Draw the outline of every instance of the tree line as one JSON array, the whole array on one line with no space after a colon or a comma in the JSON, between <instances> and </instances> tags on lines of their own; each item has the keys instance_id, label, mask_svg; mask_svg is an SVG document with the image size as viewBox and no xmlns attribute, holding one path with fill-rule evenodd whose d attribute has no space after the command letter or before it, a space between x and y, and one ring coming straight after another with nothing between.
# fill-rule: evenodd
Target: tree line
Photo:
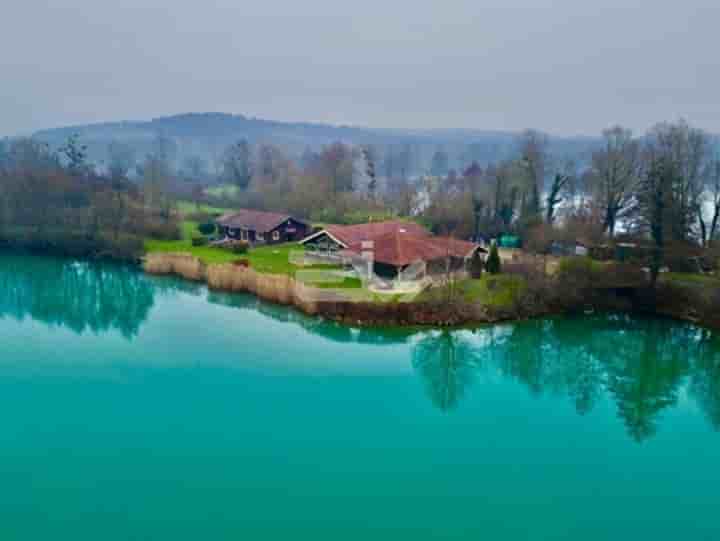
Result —
<instances>
[{"instance_id":1,"label":"tree line","mask_svg":"<svg viewBox=\"0 0 720 541\"><path fill-rule=\"evenodd\" d=\"M144 166L145 176L143 183L130 182L125 171L112 169L103 175L87 159L86 147L75 137L70 137L62 147L53 149L37 140L26 138L0 143L0 242L32 249L52 250L77 255L105 255L124 258L134 258L142 253L144 237L177 238L178 230L176 219L171 210L171 198L165 185L166 176L161 156L148 156Z\"/></svg>"},{"instance_id":2,"label":"tree line","mask_svg":"<svg viewBox=\"0 0 720 541\"><path fill-rule=\"evenodd\" d=\"M412 176L407 171L417 170L412 145L350 145L338 142L291 157L275 145L239 140L220 153L212 163L193 155L178 163L178 144L171 138L159 136L150 143L147 154L140 159L132 147L119 141L109 144L104 163L89 163L84 145L75 136L54 151L34 139L17 140L0 145L0 227L33 229L39 232L63 229L89 236L152 235L173 236L176 200L183 199L225 207L244 207L285 211L316 222L358 222L395 216L413 217L437 232L470 239L491 238L508 233L519 235L530 250L541 250L552 240L573 238L591 242L628 235L651 239L656 249L654 266L658 268L668 247L680 244L707 246L720 234L720 159L716 153L717 142L705 132L683 121L659 124L640 137L620 126L606 130L591 155L558 155L552 152L548 135L530 129L517 137L515 155L483 165L472 156L487 158L488 153L469 144L462 170L453 169L447 151L438 146L424 174Z\"/></svg>"}]
</instances>

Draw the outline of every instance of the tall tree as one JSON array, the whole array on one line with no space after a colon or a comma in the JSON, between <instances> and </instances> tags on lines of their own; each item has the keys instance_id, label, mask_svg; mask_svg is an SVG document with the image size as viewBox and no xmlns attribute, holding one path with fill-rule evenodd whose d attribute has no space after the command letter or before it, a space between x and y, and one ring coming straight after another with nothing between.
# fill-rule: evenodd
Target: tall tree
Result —
<instances>
[{"instance_id":1,"label":"tall tree","mask_svg":"<svg viewBox=\"0 0 720 541\"><path fill-rule=\"evenodd\" d=\"M558 207L564 202L566 197L570 191L573 180L573 175L568 172L557 172L554 176L547 193L546 200L546 223L552 225L555 221Z\"/></svg>"},{"instance_id":2,"label":"tall tree","mask_svg":"<svg viewBox=\"0 0 720 541\"><path fill-rule=\"evenodd\" d=\"M327 182L331 193L335 195L345 192L350 192L353 188L353 162L352 151L348 146L338 142L323 149L319 161L321 173Z\"/></svg>"},{"instance_id":3,"label":"tall tree","mask_svg":"<svg viewBox=\"0 0 720 541\"><path fill-rule=\"evenodd\" d=\"M527 221L532 221L540 218L541 208L541 194L544 190L546 170L549 160L548 139L546 135L534 130L526 130L520 140L520 163L525 173L527 184L524 195L523 218Z\"/></svg>"},{"instance_id":4,"label":"tall tree","mask_svg":"<svg viewBox=\"0 0 720 541\"><path fill-rule=\"evenodd\" d=\"M637 197L637 209L640 226L649 233L654 243L653 254L650 267L652 286L656 285L659 273L664 261L667 241L666 234L669 227L673 185L675 184L677 175L673 163L668 157L654 152L650 149L647 170L640 182Z\"/></svg>"},{"instance_id":5,"label":"tall tree","mask_svg":"<svg viewBox=\"0 0 720 541\"><path fill-rule=\"evenodd\" d=\"M169 187L172 174L167 156L163 151L148 154L139 169L140 169L146 205L152 210L157 211L166 223L169 223L171 218L172 202L169 192Z\"/></svg>"},{"instance_id":6,"label":"tall tree","mask_svg":"<svg viewBox=\"0 0 720 541\"><path fill-rule=\"evenodd\" d=\"M483 190L484 186L483 177L483 171L477 162L473 162L464 172L465 184L470 191L472 199L473 213L473 237L476 242L482 237L481 228L483 212L486 207Z\"/></svg>"},{"instance_id":7,"label":"tall tree","mask_svg":"<svg viewBox=\"0 0 720 541\"><path fill-rule=\"evenodd\" d=\"M720 224L720 159L716 159L709 163L704 176L704 180L702 188L702 195L698 198L697 209L702 241L706 246L713 240L715 240L719 232L718 227Z\"/></svg>"},{"instance_id":8,"label":"tall tree","mask_svg":"<svg viewBox=\"0 0 720 541\"><path fill-rule=\"evenodd\" d=\"M243 139L241 141L228 147L223 154L222 161L222 166L223 176L227 182L231 183L239 189L243 191L247 190L253 177L255 166L250 146L247 140Z\"/></svg>"},{"instance_id":9,"label":"tall tree","mask_svg":"<svg viewBox=\"0 0 720 541\"><path fill-rule=\"evenodd\" d=\"M376 160L376 151L374 147L367 145L362 148L362 155L364 160L365 168L364 173L368 180L367 191L371 198L374 198L377 190L377 183L376 168L375 164Z\"/></svg>"},{"instance_id":10,"label":"tall tree","mask_svg":"<svg viewBox=\"0 0 720 541\"><path fill-rule=\"evenodd\" d=\"M706 171L709 141L706 133L690 126L684 120L674 124L665 123L655 126L648 135L655 153L665 164L665 168L672 171L672 184L669 188L667 215L668 223L668 233L673 241L691 241L697 238L697 224L699 200L703 191L703 176Z\"/></svg>"},{"instance_id":11,"label":"tall tree","mask_svg":"<svg viewBox=\"0 0 720 541\"><path fill-rule=\"evenodd\" d=\"M632 206L636 188L640 178L641 169L640 148L639 142L633 138L632 132L619 126L603 131L604 147L592 154L591 171L589 176L590 188L596 204L601 208L603 215L603 229L610 237L614 236L618 221L622 219Z\"/></svg>"}]
</instances>

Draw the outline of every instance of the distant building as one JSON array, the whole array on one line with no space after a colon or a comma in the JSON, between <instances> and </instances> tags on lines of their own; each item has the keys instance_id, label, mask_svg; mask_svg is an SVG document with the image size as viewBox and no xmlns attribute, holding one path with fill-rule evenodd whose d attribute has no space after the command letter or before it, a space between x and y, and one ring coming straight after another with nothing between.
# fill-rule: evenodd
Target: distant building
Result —
<instances>
[{"instance_id":1,"label":"distant building","mask_svg":"<svg viewBox=\"0 0 720 541\"><path fill-rule=\"evenodd\" d=\"M573 242L559 241L554 241L549 245L548 251L550 255L561 257L566 256L589 256L589 249L587 245L578 241Z\"/></svg>"},{"instance_id":2,"label":"distant building","mask_svg":"<svg viewBox=\"0 0 720 541\"><path fill-rule=\"evenodd\" d=\"M286 214L259 211L246 209L221 216L216 221L220 234L228 239L246 241L252 244L273 244L298 241L306 237L312 228L305 222Z\"/></svg>"}]
</instances>

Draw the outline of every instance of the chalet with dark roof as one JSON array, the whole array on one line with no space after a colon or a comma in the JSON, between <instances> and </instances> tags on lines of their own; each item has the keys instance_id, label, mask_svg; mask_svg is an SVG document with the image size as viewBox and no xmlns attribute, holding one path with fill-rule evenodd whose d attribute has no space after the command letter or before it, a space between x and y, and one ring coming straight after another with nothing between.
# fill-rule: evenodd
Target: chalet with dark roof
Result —
<instances>
[{"instance_id":1,"label":"chalet with dark roof","mask_svg":"<svg viewBox=\"0 0 720 541\"><path fill-rule=\"evenodd\" d=\"M252 244L274 244L299 241L307 236L311 229L309 224L288 214L261 211L246 209L242 209L222 216L215 221L221 235L228 239L246 241Z\"/></svg>"}]
</instances>

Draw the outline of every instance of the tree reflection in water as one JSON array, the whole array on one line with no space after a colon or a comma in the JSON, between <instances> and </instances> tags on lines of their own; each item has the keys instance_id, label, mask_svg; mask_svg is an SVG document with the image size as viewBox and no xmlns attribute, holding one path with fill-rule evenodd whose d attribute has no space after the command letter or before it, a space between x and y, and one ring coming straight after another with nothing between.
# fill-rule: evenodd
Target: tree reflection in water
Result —
<instances>
[{"instance_id":1,"label":"tree reflection in water","mask_svg":"<svg viewBox=\"0 0 720 541\"><path fill-rule=\"evenodd\" d=\"M242 310L251 310L288 325L300 325L306 332L345 344L380 346L409 344L413 369L423 381L432 404L445 413L457 408L483 373L495 373L524 385L533 396L552 394L567 397L581 416L589 413L602 401L612 401L629 435L638 442L646 441L658 432L664 412L693 400L716 430L720 430L720 334L691 325L663 320L645 320L629 316L607 315L579 318L555 318L488 327L472 331L429 331L357 329L305 316L296 311L258 301L254 296L208 293L208 302ZM109 264L83 263L54 258L3 255L0 261L0 318L32 319L70 329L77 333L116 330L129 340L138 333L158 295L190 294L205 295L205 286L170 278L151 278L130 267Z\"/></svg>"},{"instance_id":2,"label":"tree reflection in water","mask_svg":"<svg viewBox=\"0 0 720 541\"><path fill-rule=\"evenodd\" d=\"M439 331L430 333L419 340L413 349L412 360L413 367L426 383L427 392L434 405L443 411L454 410L467 390L473 382L480 367L482 351L475 347L462 332Z\"/></svg>"},{"instance_id":3,"label":"tree reflection in water","mask_svg":"<svg viewBox=\"0 0 720 541\"><path fill-rule=\"evenodd\" d=\"M503 334L495 327L477 331L435 332L426 334L413 346L412 363L415 371L424 381L433 404L444 412L456 408L481 371L495 371L526 386L532 395L557 394L567 396L581 416L587 414L603 399L611 399L628 433L635 441L642 442L656 434L663 413L679 404L681 396L693 397L714 428L720 430L720 340L716 333L686 324L661 320L645 320L627 316L603 315L590 318L573 319L563 318L531 321L500 327L508 331Z\"/></svg>"},{"instance_id":4,"label":"tree reflection in water","mask_svg":"<svg viewBox=\"0 0 720 541\"><path fill-rule=\"evenodd\" d=\"M136 270L126 266L96 263L81 263L66 259L11 255L3 255L0 267L0 317L10 317L20 320L30 317L44 323L68 328L77 333L88 331L97 333L115 329L128 339L136 335L154 303L155 286Z\"/></svg>"}]
</instances>

